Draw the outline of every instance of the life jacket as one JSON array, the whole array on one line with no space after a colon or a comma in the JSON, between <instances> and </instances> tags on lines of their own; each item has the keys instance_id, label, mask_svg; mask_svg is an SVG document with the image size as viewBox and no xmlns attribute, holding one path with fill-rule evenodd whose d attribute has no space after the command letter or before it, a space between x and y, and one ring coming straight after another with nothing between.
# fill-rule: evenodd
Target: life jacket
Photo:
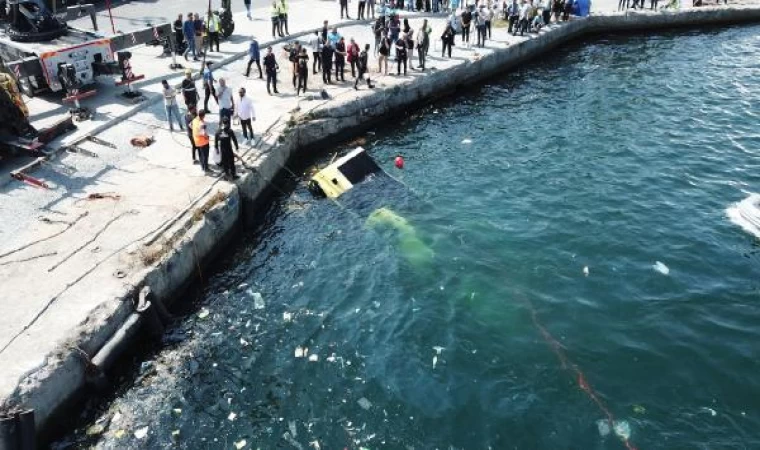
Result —
<instances>
[{"instance_id":1,"label":"life jacket","mask_svg":"<svg viewBox=\"0 0 760 450\"><path fill-rule=\"evenodd\" d=\"M193 121L193 140L196 146L197 147L201 147L209 144L209 137L206 130L206 134L201 134L203 126L205 126L205 122L201 121L199 117L196 117Z\"/></svg>"}]
</instances>

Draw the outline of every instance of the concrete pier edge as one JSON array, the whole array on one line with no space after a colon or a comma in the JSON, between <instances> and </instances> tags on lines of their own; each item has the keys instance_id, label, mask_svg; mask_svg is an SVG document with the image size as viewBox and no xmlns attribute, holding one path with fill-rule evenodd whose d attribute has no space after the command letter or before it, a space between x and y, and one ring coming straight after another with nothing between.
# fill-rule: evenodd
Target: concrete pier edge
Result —
<instances>
[{"instance_id":1,"label":"concrete pier edge","mask_svg":"<svg viewBox=\"0 0 760 450\"><path fill-rule=\"evenodd\" d=\"M103 301L54 353L48 355L42 365L22 376L14 393L0 402L0 411L34 408L38 433L43 440L48 436L57 418L68 412L81 396L87 380L90 360L120 329L134 310L135 297L143 286L150 286L156 297L166 303L177 299L202 268L221 251L235 234L243 220L254 211L270 184L291 157L308 149L329 145L338 138L355 134L396 112L415 107L447 94L465 84L480 81L506 71L519 64L577 38L597 34L760 22L760 6L731 6L642 13L635 12L579 18L558 26L554 26L531 39L482 55L450 69L430 72L402 86L371 90L362 89L351 98L340 102L316 100L310 102L308 110L293 111L286 123L278 123L259 138L266 149L253 160L250 153L241 155L252 170L247 170L236 185L220 181L214 182L205 193L178 215L116 253L127 252L134 255L150 250L155 261L126 275L127 284L121 295ZM157 97L145 101L123 115L87 134L97 133L161 98ZM245 55L237 53L214 65L223 66ZM287 37L288 41L311 33L314 29ZM366 22L348 21L337 26L355 25Z\"/></svg>"}]
</instances>

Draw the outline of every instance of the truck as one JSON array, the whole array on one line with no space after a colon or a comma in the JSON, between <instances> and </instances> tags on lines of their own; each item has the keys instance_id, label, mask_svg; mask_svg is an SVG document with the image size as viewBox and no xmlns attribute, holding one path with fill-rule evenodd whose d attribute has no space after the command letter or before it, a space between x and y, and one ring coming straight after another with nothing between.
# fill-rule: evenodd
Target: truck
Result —
<instances>
[{"instance_id":1,"label":"truck","mask_svg":"<svg viewBox=\"0 0 760 450\"><path fill-rule=\"evenodd\" d=\"M68 26L63 18L50 13L40 0L7 0L7 12L3 17L3 2L0 2L0 20L8 25L0 30L0 68L15 77L21 92L29 98L46 91L58 92L63 91L68 96L79 96L83 89L93 84L98 76L122 73L122 77L129 77L123 62L128 56L120 59L118 53L127 48L148 43L156 43L172 37L171 25L167 23L124 34L109 36Z\"/></svg>"}]
</instances>

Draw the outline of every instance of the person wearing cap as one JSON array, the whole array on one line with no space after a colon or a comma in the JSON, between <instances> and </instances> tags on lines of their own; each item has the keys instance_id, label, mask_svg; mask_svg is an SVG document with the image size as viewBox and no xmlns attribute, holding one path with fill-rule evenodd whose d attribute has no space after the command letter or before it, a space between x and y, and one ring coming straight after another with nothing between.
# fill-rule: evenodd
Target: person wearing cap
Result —
<instances>
[{"instance_id":1,"label":"person wearing cap","mask_svg":"<svg viewBox=\"0 0 760 450\"><path fill-rule=\"evenodd\" d=\"M256 63L259 73L259 78L262 79L263 77L262 70L260 62L260 51L259 44L255 36L251 36L251 40L249 45L248 52L249 59L245 75L247 77L249 76L251 67L254 62Z\"/></svg>"},{"instance_id":2,"label":"person wearing cap","mask_svg":"<svg viewBox=\"0 0 760 450\"><path fill-rule=\"evenodd\" d=\"M224 117L220 128L215 135L215 150L217 154L221 153L221 165L225 175L228 180L233 180L238 178L235 171L234 154L232 147L233 142L235 146L235 150L239 150L239 146L234 132L230 126L230 121L229 117Z\"/></svg>"},{"instance_id":3,"label":"person wearing cap","mask_svg":"<svg viewBox=\"0 0 760 450\"><path fill-rule=\"evenodd\" d=\"M181 84L181 90L186 107L189 109L196 106L199 100L199 95L194 81L192 78L192 71L189 69L185 69L185 77Z\"/></svg>"},{"instance_id":4,"label":"person wearing cap","mask_svg":"<svg viewBox=\"0 0 760 450\"><path fill-rule=\"evenodd\" d=\"M207 126L205 120L206 110L200 110L192 123L193 135L193 141L198 150L201 168L207 174L210 170L208 165L209 149L209 143L210 141Z\"/></svg>"},{"instance_id":5,"label":"person wearing cap","mask_svg":"<svg viewBox=\"0 0 760 450\"><path fill-rule=\"evenodd\" d=\"M193 137L193 122L197 116L196 109L195 105L192 105L188 110L184 117L184 119L188 136L191 145L192 151L192 156L193 164L198 164L197 153L198 150Z\"/></svg>"},{"instance_id":6,"label":"person wearing cap","mask_svg":"<svg viewBox=\"0 0 760 450\"><path fill-rule=\"evenodd\" d=\"M215 80L211 67L213 62L206 62L206 69L203 74L204 100L204 110L209 111L208 106L208 101L212 95L217 104L219 104L219 102L215 88L214 84Z\"/></svg>"},{"instance_id":7,"label":"person wearing cap","mask_svg":"<svg viewBox=\"0 0 760 450\"><path fill-rule=\"evenodd\" d=\"M176 98L177 93L175 89L169 85L167 80L164 79L161 81L162 85L162 92L164 100L166 114L169 125L170 131L173 132L173 124L172 117L175 118L180 130L184 130Z\"/></svg>"},{"instance_id":8,"label":"person wearing cap","mask_svg":"<svg viewBox=\"0 0 760 450\"><path fill-rule=\"evenodd\" d=\"M239 98L238 102L237 115L240 120L244 139L246 144L250 145L254 137L252 125L252 121L256 121L254 106L252 100L246 96L246 89L242 86L239 90Z\"/></svg>"},{"instance_id":9,"label":"person wearing cap","mask_svg":"<svg viewBox=\"0 0 760 450\"><path fill-rule=\"evenodd\" d=\"M279 69L276 58L270 45L267 49L267 54L264 58L264 65L267 77L266 81L268 94L272 95L270 88L270 83L272 86L275 94L278 94L277 87L277 72Z\"/></svg>"}]
</instances>

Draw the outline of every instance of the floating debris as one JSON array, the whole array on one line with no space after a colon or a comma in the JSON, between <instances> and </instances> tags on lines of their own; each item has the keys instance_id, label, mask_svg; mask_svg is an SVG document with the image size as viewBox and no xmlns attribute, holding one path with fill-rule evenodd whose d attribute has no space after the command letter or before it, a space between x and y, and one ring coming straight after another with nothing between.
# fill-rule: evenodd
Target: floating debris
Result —
<instances>
[{"instance_id":1,"label":"floating debris","mask_svg":"<svg viewBox=\"0 0 760 450\"><path fill-rule=\"evenodd\" d=\"M207 318L210 314L210 311L206 308L202 308L200 312L198 313L198 317L199 319L203 319Z\"/></svg>"},{"instance_id":2,"label":"floating debris","mask_svg":"<svg viewBox=\"0 0 760 450\"><path fill-rule=\"evenodd\" d=\"M319 441L316 440L311 442L308 444L316 450L321 450L321 447Z\"/></svg>"},{"instance_id":3,"label":"floating debris","mask_svg":"<svg viewBox=\"0 0 760 450\"><path fill-rule=\"evenodd\" d=\"M433 369L435 369L438 361L438 359L437 355L433 357L432 365Z\"/></svg>"},{"instance_id":4,"label":"floating debris","mask_svg":"<svg viewBox=\"0 0 760 450\"><path fill-rule=\"evenodd\" d=\"M180 434L180 430L174 430L171 432L171 436L174 441L175 441L179 440Z\"/></svg>"},{"instance_id":5,"label":"floating debris","mask_svg":"<svg viewBox=\"0 0 760 450\"><path fill-rule=\"evenodd\" d=\"M670 270L667 265L659 261L655 261L657 262L652 266L654 270L664 275L669 275L670 271Z\"/></svg>"},{"instance_id":6,"label":"floating debris","mask_svg":"<svg viewBox=\"0 0 760 450\"><path fill-rule=\"evenodd\" d=\"M287 322L291 322L293 318L293 314L289 312L283 312L283 321L287 323Z\"/></svg>"},{"instance_id":7,"label":"floating debris","mask_svg":"<svg viewBox=\"0 0 760 450\"><path fill-rule=\"evenodd\" d=\"M114 431L114 436L116 439L120 439L124 437L126 435L126 431L122 429L121 429Z\"/></svg>"},{"instance_id":8,"label":"floating debris","mask_svg":"<svg viewBox=\"0 0 760 450\"><path fill-rule=\"evenodd\" d=\"M174 414L178 416L182 414L182 409L178 408L174 408L172 411Z\"/></svg>"},{"instance_id":9,"label":"floating debris","mask_svg":"<svg viewBox=\"0 0 760 450\"><path fill-rule=\"evenodd\" d=\"M634 405L633 408L634 413L639 414L644 414L646 413L646 409L644 406L640 405Z\"/></svg>"},{"instance_id":10,"label":"floating debris","mask_svg":"<svg viewBox=\"0 0 760 450\"><path fill-rule=\"evenodd\" d=\"M147 426L144 427L139 429L134 432L134 434L135 438L140 440L145 438L148 435L149 427Z\"/></svg>"},{"instance_id":11,"label":"floating debris","mask_svg":"<svg viewBox=\"0 0 760 450\"><path fill-rule=\"evenodd\" d=\"M237 414L231 411L227 418L230 421L235 421L237 417Z\"/></svg>"},{"instance_id":12,"label":"floating debris","mask_svg":"<svg viewBox=\"0 0 760 450\"><path fill-rule=\"evenodd\" d=\"M244 439L241 440L236 442L235 441L234 445L237 450L240 450L247 446L247 441Z\"/></svg>"},{"instance_id":13,"label":"floating debris","mask_svg":"<svg viewBox=\"0 0 760 450\"><path fill-rule=\"evenodd\" d=\"M440 355L443 350L445 350L445 347L439 346L434 346L433 349L436 353L438 355Z\"/></svg>"},{"instance_id":14,"label":"floating debris","mask_svg":"<svg viewBox=\"0 0 760 450\"><path fill-rule=\"evenodd\" d=\"M291 435L295 438L297 437L297 425L295 420L291 420L288 424L289 430Z\"/></svg>"},{"instance_id":15,"label":"floating debris","mask_svg":"<svg viewBox=\"0 0 760 450\"><path fill-rule=\"evenodd\" d=\"M466 138L461 141L462 144L468 145L472 143L472 140Z\"/></svg>"},{"instance_id":16,"label":"floating debris","mask_svg":"<svg viewBox=\"0 0 760 450\"><path fill-rule=\"evenodd\" d=\"M717 414L717 412L713 409L709 407L701 407L703 408L699 408L703 411L709 412L711 416L715 417Z\"/></svg>"},{"instance_id":17,"label":"floating debris","mask_svg":"<svg viewBox=\"0 0 760 450\"><path fill-rule=\"evenodd\" d=\"M369 410L372 406L372 404L367 398L363 397L357 401L357 402L360 407L365 410Z\"/></svg>"},{"instance_id":18,"label":"floating debris","mask_svg":"<svg viewBox=\"0 0 760 450\"><path fill-rule=\"evenodd\" d=\"M584 276L589 276L590 271L588 266L584 266L583 271Z\"/></svg>"},{"instance_id":19,"label":"floating debris","mask_svg":"<svg viewBox=\"0 0 760 450\"><path fill-rule=\"evenodd\" d=\"M299 346L295 348L295 358L301 358L305 357L308 353L308 348L303 348Z\"/></svg>"},{"instance_id":20,"label":"floating debris","mask_svg":"<svg viewBox=\"0 0 760 450\"><path fill-rule=\"evenodd\" d=\"M605 437L609 435L611 431L610 424L609 426L609 421L606 419L599 419L596 423L600 436Z\"/></svg>"},{"instance_id":21,"label":"floating debris","mask_svg":"<svg viewBox=\"0 0 760 450\"><path fill-rule=\"evenodd\" d=\"M303 446L291 436L290 432L285 432L283 435L283 439L294 447L300 450L303 450Z\"/></svg>"},{"instance_id":22,"label":"floating debris","mask_svg":"<svg viewBox=\"0 0 760 450\"><path fill-rule=\"evenodd\" d=\"M616 435L623 440L626 441L630 438L631 434L631 430L630 426L628 422L624 420L620 421L615 421L614 426L614 430Z\"/></svg>"},{"instance_id":23,"label":"floating debris","mask_svg":"<svg viewBox=\"0 0 760 450\"><path fill-rule=\"evenodd\" d=\"M250 289L249 289L245 292L253 299L254 305L254 309L259 310L261 310L265 308L265 303L262 294L258 292L254 292Z\"/></svg>"},{"instance_id":24,"label":"floating debris","mask_svg":"<svg viewBox=\"0 0 760 450\"><path fill-rule=\"evenodd\" d=\"M318 362L319 358L317 354L311 354L308 359L311 362Z\"/></svg>"}]
</instances>

